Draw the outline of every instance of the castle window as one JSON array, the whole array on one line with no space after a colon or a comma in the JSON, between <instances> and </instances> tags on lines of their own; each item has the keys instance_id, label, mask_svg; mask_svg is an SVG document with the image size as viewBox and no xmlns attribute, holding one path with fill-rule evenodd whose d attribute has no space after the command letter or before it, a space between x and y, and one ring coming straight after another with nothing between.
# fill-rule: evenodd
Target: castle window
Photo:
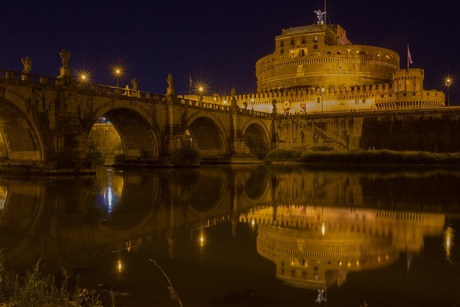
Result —
<instances>
[{"instance_id":1,"label":"castle window","mask_svg":"<svg viewBox=\"0 0 460 307\"><path fill-rule=\"evenodd\" d=\"M284 49L280 49L280 53L283 54L284 53Z\"/></svg>"},{"instance_id":2,"label":"castle window","mask_svg":"<svg viewBox=\"0 0 460 307\"><path fill-rule=\"evenodd\" d=\"M302 38L302 44L305 44L306 42L305 38Z\"/></svg>"},{"instance_id":3,"label":"castle window","mask_svg":"<svg viewBox=\"0 0 460 307\"><path fill-rule=\"evenodd\" d=\"M318 46L315 44L313 49L318 49Z\"/></svg>"},{"instance_id":4,"label":"castle window","mask_svg":"<svg viewBox=\"0 0 460 307\"><path fill-rule=\"evenodd\" d=\"M280 47L283 47L284 45L284 41L281 41L280 43Z\"/></svg>"},{"instance_id":5,"label":"castle window","mask_svg":"<svg viewBox=\"0 0 460 307\"><path fill-rule=\"evenodd\" d=\"M317 42L318 40L318 36L315 35L313 39L313 42Z\"/></svg>"},{"instance_id":6,"label":"castle window","mask_svg":"<svg viewBox=\"0 0 460 307\"><path fill-rule=\"evenodd\" d=\"M295 45L294 44L294 39L291 39L291 46Z\"/></svg>"}]
</instances>

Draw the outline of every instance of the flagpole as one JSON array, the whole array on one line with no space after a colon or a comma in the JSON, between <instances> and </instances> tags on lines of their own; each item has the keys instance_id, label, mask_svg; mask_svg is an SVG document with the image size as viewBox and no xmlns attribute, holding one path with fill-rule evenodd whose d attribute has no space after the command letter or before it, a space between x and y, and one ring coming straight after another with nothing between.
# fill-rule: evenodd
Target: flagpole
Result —
<instances>
[{"instance_id":1,"label":"flagpole","mask_svg":"<svg viewBox=\"0 0 460 307\"><path fill-rule=\"evenodd\" d=\"M406 53L407 59L406 58L407 66L407 71L409 71L410 66L409 68L410 63L409 54L409 44L407 44L407 49Z\"/></svg>"},{"instance_id":2,"label":"flagpole","mask_svg":"<svg viewBox=\"0 0 460 307\"><path fill-rule=\"evenodd\" d=\"M409 44L407 44L407 70L411 69L410 68L410 64L414 64L413 63L409 47Z\"/></svg>"}]
</instances>

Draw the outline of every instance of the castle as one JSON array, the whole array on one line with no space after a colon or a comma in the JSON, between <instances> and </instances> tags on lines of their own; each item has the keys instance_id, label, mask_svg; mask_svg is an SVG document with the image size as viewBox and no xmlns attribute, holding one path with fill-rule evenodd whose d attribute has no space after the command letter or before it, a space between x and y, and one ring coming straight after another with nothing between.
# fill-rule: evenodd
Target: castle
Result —
<instances>
[{"instance_id":1,"label":"castle","mask_svg":"<svg viewBox=\"0 0 460 307\"><path fill-rule=\"evenodd\" d=\"M227 104L235 102L242 108L266 112L276 112L282 114L299 114L354 111L422 109L443 107L445 103L445 96L443 92L435 90L427 90L423 89L424 70L419 68L400 69L400 56L392 50L379 47L352 44L347 37L346 32L340 25L325 24L325 12L317 10L317 24L286 29L282 29L282 34L275 37L275 51L256 62L257 92L252 94L232 94L228 96L214 96L200 97L204 101Z\"/></svg>"}]
</instances>

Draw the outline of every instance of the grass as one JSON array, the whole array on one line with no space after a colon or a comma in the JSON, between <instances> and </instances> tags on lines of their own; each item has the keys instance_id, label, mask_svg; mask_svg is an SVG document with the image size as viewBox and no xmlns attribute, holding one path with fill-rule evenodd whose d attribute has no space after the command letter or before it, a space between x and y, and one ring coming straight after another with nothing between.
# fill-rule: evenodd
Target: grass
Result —
<instances>
[{"instance_id":1,"label":"grass","mask_svg":"<svg viewBox=\"0 0 460 307\"><path fill-rule=\"evenodd\" d=\"M344 151L332 151L328 150L322 151L296 151L278 149L270 151L264 158L264 161L268 163L284 161L297 162L309 164L323 163L328 164L393 164L416 165L460 165L460 152L454 153L435 153L416 151L402 151L380 150L366 150Z\"/></svg>"},{"instance_id":2,"label":"grass","mask_svg":"<svg viewBox=\"0 0 460 307\"><path fill-rule=\"evenodd\" d=\"M102 305L98 295L93 291L78 288L78 285L70 285L67 279L61 282L57 282L53 276L43 274L41 269L43 258L38 261L32 271L23 276L6 270L6 258L2 249L0 251L0 307L51 307L58 306L62 307L71 306L69 307L78 306L101 307Z\"/></svg>"}]
</instances>

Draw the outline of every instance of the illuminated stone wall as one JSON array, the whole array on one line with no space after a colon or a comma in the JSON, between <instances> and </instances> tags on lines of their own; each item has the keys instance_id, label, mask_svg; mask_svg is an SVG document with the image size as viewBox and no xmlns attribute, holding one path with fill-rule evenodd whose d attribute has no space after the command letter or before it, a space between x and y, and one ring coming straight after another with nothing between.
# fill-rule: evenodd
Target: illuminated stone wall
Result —
<instances>
[{"instance_id":1,"label":"illuminated stone wall","mask_svg":"<svg viewBox=\"0 0 460 307\"><path fill-rule=\"evenodd\" d=\"M436 152L455 152L460 151L460 140L458 136L460 132L460 115L455 113L455 110L439 109L443 112L430 111L405 113L401 112L383 112L351 113L347 116L331 116L325 117L319 116L281 116L277 124L277 133L279 142L278 147L284 149L307 149L312 147L323 146L338 150L375 149L386 149L400 151L406 150Z\"/></svg>"}]
</instances>

